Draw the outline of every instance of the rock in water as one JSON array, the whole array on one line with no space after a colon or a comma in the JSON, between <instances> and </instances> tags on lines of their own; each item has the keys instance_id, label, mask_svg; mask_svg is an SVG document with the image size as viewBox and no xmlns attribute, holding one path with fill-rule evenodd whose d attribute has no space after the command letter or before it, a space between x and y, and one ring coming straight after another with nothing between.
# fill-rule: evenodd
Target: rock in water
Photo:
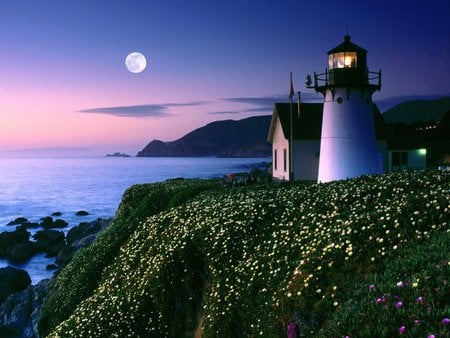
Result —
<instances>
[{"instance_id":1,"label":"rock in water","mask_svg":"<svg viewBox=\"0 0 450 338\"><path fill-rule=\"evenodd\" d=\"M31 284L31 280L28 274L25 270L14 268L9 266L4 268L0 268L0 303L3 303L8 296L12 293L24 290Z\"/></svg>"},{"instance_id":2,"label":"rock in water","mask_svg":"<svg viewBox=\"0 0 450 338\"><path fill-rule=\"evenodd\" d=\"M48 217L41 218L41 222L40 224L44 229L57 228L62 228L67 226L68 224L67 222L61 219L57 219L54 221L52 217L48 216Z\"/></svg>"},{"instance_id":3,"label":"rock in water","mask_svg":"<svg viewBox=\"0 0 450 338\"><path fill-rule=\"evenodd\" d=\"M37 231L33 237L37 242L37 246L39 250L43 251L50 257L57 255L59 251L63 248L65 239L64 232L55 230L50 230L46 229L46 230Z\"/></svg>"},{"instance_id":4,"label":"rock in water","mask_svg":"<svg viewBox=\"0 0 450 338\"><path fill-rule=\"evenodd\" d=\"M8 226L13 225L20 225L28 222L28 219L27 219L23 217L19 217L17 218L13 221L12 221L7 224Z\"/></svg>"},{"instance_id":5,"label":"rock in water","mask_svg":"<svg viewBox=\"0 0 450 338\"><path fill-rule=\"evenodd\" d=\"M16 227L16 230L11 232L7 232L7 231L0 233L0 256L6 256L8 248L16 244L28 241L29 239L30 233L26 231L26 229L22 226L18 226L20 227Z\"/></svg>"},{"instance_id":6,"label":"rock in water","mask_svg":"<svg viewBox=\"0 0 450 338\"><path fill-rule=\"evenodd\" d=\"M20 263L28 260L35 255L38 251L39 250L36 243L31 241L27 241L25 242L21 242L13 245L7 248L6 253L6 257L12 262Z\"/></svg>"}]
</instances>

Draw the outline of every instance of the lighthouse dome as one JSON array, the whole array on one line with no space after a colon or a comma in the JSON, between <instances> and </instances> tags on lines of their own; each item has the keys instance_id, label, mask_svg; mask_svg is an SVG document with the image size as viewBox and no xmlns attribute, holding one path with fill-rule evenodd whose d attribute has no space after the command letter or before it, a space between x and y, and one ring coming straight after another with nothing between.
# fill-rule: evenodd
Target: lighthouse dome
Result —
<instances>
[{"instance_id":1,"label":"lighthouse dome","mask_svg":"<svg viewBox=\"0 0 450 338\"><path fill-rule=\"evenodd\" d=\"M352 52L350 51L367 54L367 50L351 42L351 39L350 35L345 35L344 38L344 42L329 51L328 50L328 54L333 54L339 52Z\"/></svg>"}]
</instances>

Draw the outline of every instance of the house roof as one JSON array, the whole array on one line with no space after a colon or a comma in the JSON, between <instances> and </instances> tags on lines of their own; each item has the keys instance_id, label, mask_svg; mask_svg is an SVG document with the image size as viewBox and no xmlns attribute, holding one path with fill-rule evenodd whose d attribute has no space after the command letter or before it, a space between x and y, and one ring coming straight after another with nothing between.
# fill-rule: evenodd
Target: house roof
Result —
<instances>
[{"instance_id":1,"label":"house roof","mask_svg":"<svg viewBox=\"0 0 450 338\"><path fill-rule=\"evenodd\" d=\"M298 114L298 103L293 103L292 105L293 139L320 139L321 135L323 108L323 103L300 103L300 117ZM278 116L280 120L284 136L287 140L290 135L290 103L275 103L272 118L271 127L269 133L269 141L272 140L274 129L275 131L276 117Z\"/></svg>"},{"instance_id":2,"label":"house roof","mask_svg":"<svg viewBox=\"0 0 450 338\"><path fill-rule=\"evenodd\" d=\"M298 103L292 103L293 140L313 140L321 138L322 121L323 111L323 103L300 103L300 115L298 115ZM291 107L290 103L275 103L268 137L269 142L272 142L278 116L282 127L283 134L286 139L289 139L290 133L290 117ZM385 123L381 113L376 105L372 104L375 123L376 138L380 140L385 140L387 137L387 131Z\"/></svg>"}]
</instances>

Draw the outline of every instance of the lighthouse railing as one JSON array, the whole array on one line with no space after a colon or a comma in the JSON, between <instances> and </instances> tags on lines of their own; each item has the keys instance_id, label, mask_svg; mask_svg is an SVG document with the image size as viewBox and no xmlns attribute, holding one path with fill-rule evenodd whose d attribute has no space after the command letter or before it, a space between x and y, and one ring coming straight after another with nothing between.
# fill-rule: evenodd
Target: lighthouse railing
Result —
<instances>
[{"instance_id":1,"label":"lighthouse railing","mask_svg":"<svg viewBox=\"0 0 450 338\"><path fill-rule=\"evenodd\" d=\"M324 92L329 86L342 85L349 85L353 84L351 80L341 83L340 82L347 77L342 75L337 78L333 76L327 68L324 73L318 73L314 72L314 86L307 85L308 88L315 88L316 91L320 92ZM377 72L366 70L366 71L362 78L364 82L355 84L359 85L367 86L375 90L379 90L381 87L381 70ZM339 83L336 83L337 80ZM338 70L341 71L341 69Z\"/></svg>"}]
</instances>

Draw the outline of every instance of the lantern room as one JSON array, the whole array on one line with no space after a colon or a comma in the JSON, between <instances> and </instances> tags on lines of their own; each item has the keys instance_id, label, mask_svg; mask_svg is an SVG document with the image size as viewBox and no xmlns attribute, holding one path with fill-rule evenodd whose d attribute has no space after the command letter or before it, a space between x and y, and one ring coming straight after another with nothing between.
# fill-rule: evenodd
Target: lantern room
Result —
<instances>
[{"instance_id":1,"label":"lantern room","mask_svg":"<svg viewBox=\"0 0 450 338\"><path fill-rule=\"evenodd\" d=\"M308 88L315 88L317 92L325 93L328 88L355 86L364 89L368 89L373 92L380 89L381 85L381 72L369 72L367 66L367 50L351 42L350 35L345 35L343 43L328 51L328 67L325 73L319 74L314 73L314 83L308 74L306 84Z\"/></svg>"},{"instance_id":2,"label":"lantern room","mask_svg":"<svg viewBox=\"0 0 450 338\"><path fill-rule=\"evenodd\" d=\"M352 43L349 35L345 35L343 43L328 52L328 67L329 71L336 69L348 68L355 69L355 68L365 70L367 66L367 52L365 49L358 46Z\"/></svg>"},{"instance_id":3,"label":"lantern room","mask_svg":"<svg viewBox=\"0 0 450 338\"><path fill-rule=\"evenodd\" d=\"M328 61L329 83L331 85L362 85L367 83L367 51L364 49L352 43L349 35L345 35L343 43L328 52Z\"/></svg>"}]
</instances>

